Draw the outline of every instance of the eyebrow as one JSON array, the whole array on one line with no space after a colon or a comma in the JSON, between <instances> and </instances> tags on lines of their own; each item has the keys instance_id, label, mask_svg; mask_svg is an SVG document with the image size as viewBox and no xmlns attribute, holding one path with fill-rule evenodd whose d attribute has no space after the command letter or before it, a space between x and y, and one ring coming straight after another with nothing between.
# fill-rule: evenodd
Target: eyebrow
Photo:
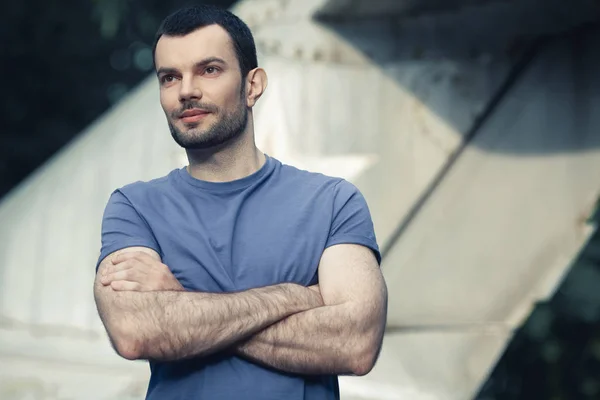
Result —
<instances>
[{"instance_id":1,"label":"eyebrow","mask_svg":"<svg viewBox=\"0 0 600 400\"><path fill-rule=\"evenodd\" d=\"M195 69L196 68L200 68L212 63L218 63L223 65L227 65L226 61L220 58L216 57L208 57L194 64ZM159 76L165 74L174 74L178 72L178 70L174 68L170 68L162 67L157 70L157 76Z\"/></svg>"}]
</instances>

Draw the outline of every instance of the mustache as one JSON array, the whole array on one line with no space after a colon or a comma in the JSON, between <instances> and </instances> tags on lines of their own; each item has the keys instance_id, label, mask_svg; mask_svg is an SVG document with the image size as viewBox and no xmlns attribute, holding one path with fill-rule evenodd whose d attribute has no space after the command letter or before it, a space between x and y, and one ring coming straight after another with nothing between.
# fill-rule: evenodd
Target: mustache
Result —
<instances>
[{"instance_id":1,"label":"mustache","mask_svg":"<svg viewBox=\"0 0 600 400\"><path fill-rule=\"evenodd\" d=\"M179 118L183 112L192 109L201 109L213 113L217 113L219 109L215 106L211 104L198 102L199 101L185 101L180 109L172 113L172 118Z\"/></svg>"}]
</instances>

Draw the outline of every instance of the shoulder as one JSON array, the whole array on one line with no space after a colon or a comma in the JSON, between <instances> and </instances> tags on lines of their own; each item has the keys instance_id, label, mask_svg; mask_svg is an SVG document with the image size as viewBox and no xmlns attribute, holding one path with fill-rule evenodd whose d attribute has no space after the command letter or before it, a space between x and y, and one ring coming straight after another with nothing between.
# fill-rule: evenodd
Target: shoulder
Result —
<instances>
[{"instance_id":1,"label":"shoulder","mask_svg":"<svg viewBox=\"0 0 600 400\"><path fill-rule=\"evenodd\" d=\"M315 189L319 189L328 188L332 190L339 184L349 183L340 177L329 176L318 172L313 172L301 169L291 165L281 163L280 172L282 179L289 184L294 185L304 190L312 188Z\"/></svg>"},{"instance_id":2,"label":"shoulder","mask_svg":"<svg viewBox=\"0 0 600 400\"><path fill-rule=\"evenodd\" d=\"M334 198L338 197L347 198L354 196L362 197L360 190L352 183L344 178L326 175L321 173L303 170L293 166L285 164L280 165L282 180L286 182L292 187L305 191L312 192L314 191L323 193Z\"/></svg>"},{"instance_id":3,"label":"shoulder","mask_svg":"<svg viewBox=\"0 0 600 400\"><path fill-rule=\"evenodd\" d=\"M177 168L164 176L146 181L136 181L125 185L116 189L113 193L117 192L122 194L129 198L129 197L134 198L144 197L155 194L167 191L172 187L174 175L178 172Z\"/></svg>"},{"instance_id":4,"label":"shoulder","mask_svg":"<svg viewBox=\"0 0 600 400\"><path fill-rule=\"evenodd\" d=\"M108 201L108 205L115 203L123 203L132 206L137 209L149 206L170 193L174 193L174 175L179 171L176 169L164 176L146 181L136 181L117 188L113 190Z\"/></svg>"}]
</instances>

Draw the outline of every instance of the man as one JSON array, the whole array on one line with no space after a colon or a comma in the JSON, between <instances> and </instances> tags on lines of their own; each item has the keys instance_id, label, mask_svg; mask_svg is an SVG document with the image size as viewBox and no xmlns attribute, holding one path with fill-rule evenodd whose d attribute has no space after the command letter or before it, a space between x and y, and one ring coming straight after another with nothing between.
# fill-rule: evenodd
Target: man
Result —
<instances>
[{"instance_id":1,"label":"man","mask_svg":"<svg viewBox=\"0 0 600 400\"><path fill-rule=\"evenodd\" d=\"M155 65L160 87L160 99L174 140L186 149L189 165L154 181L133 183L113 192L106 207L102 225L102 246L94 289L98 310L115 350L124 358L150 360L151 375L147 399L339 399L337 374L366 375L374 365L382 342L387 306L386 287L379 268L380 258L369 210L359 191L347 181L295 169L260 152L255 146L252 109L268 85L265 71L258 67L253 37L245 24L228 11L203 6L181 10L166 18L159 29L155 46Z\"/></svg>"}]
</instances>

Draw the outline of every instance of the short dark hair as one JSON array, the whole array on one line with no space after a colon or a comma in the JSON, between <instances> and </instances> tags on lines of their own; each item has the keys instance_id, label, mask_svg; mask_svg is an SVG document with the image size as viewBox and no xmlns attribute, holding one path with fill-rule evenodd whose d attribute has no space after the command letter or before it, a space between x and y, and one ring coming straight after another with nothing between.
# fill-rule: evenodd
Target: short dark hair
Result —
<instances>
[{"instance_id":1,"label":"short dark hair","mask_svg":"<svg viewBox=\"0 0 600 400\"><path fill-rule=\"evenodd\" d=\"M243 21L228 10L222 9L209 5L198 5L181 9L168 16L161 24L156 34L152 51L153 59L154 60L157 44L159 40L163 35L172 36L184 36L202 27L217 24L227 31L232 40L243 78L253 69L258 67L255 43L253 36L249 28Z\"/></svg>"}]
</instances>

